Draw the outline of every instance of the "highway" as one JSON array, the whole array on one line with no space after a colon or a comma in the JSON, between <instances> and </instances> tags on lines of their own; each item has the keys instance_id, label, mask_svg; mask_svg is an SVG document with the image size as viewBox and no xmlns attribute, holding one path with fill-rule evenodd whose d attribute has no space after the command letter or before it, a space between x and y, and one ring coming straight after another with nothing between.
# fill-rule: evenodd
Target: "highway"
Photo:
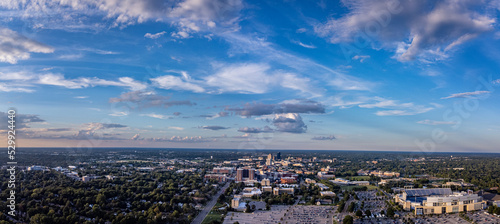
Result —
<instances>
[{"instance_id":1,"label":"highway","mask_svg":"<svg viewBox=\"0 0 500 224\"><path fill-rule=\"evenodd\" d=\"M212 209L215 205L217 201L221 194L225 192L225 191L229 186L230 183L228 181L214 197L212 197L211 201L208 202L204 208L191 223L192 224L201 224L202 222Z\"/></svg>"}]
</instances>

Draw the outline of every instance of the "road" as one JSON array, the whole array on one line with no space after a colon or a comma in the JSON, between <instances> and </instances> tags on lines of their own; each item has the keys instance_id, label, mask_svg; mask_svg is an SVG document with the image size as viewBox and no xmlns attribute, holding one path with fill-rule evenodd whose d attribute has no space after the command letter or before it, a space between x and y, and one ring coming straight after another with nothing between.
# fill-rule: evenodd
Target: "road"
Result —
<instances>
[{"instance_id":1,"label":"road","mask_svg":"<svg viewBox=\"0 0 500 224\"><path fill-rule=\"evenodd\" d=\"M215 205L218 199L222 193L224 193L227 188L228 188L230 183L228 181L217 194L213 197L212 197L211 201L208 202L204 208L198 215L191 223L192 224L201 224L202 222L212 209Z\"/></svg>"}]
</instances>

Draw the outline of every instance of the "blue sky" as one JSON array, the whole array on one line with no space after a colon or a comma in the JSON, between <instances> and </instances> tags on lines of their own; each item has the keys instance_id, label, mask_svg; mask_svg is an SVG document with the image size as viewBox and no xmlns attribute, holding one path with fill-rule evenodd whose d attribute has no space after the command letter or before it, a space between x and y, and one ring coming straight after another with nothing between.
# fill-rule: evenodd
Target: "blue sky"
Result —
<instances>
[{"instance_id":1,"label":"blue sky","mask_svg":"<svg viewBox=\"0 0 500 224\"><path fill-rule=\"evenodd\" d=\"M102 0L57 1L53 0L29 1L8 0L0 2L0 97L3 107L0 121L6 121L6 110L16 108L18 115L18 145L28 147L162 147L256 149L305 149L482 152L498 152L500 125L499 111L500 61L499 1L446 0L442 1L303 1L179 0L175 1L153 0L136 1Z\"/></svg>"}]
</instances>

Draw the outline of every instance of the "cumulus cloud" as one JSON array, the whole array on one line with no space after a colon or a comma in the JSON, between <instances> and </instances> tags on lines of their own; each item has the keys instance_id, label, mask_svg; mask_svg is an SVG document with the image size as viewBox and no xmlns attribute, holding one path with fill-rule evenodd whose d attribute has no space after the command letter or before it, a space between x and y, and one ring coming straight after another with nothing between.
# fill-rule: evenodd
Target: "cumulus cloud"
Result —
<instances>
[{"instance_id":1,"label":"cumulus cloud","mask_svg":"<svg viewBox=\"0 0 500 224\"><path fill-rule=\"evenodd\" d=\"M130 139L135 141L136 140L140 140L140 135L138 134L136 134Z\"/></svg>"},{"instance_id":2,"label":"cumulus cloud","mask_svg":"<svg viewBox=\"0 0 500 224\"><path fill-rule=\"evenodd\" d=\"M491 91L476 91L472 92L467 92L451 94L452 95L445 97L440 98L442 99L461 98L472 97L478 96L491 93L489 92Z\"/></svg>"},{"instance_id":3,"label":"cumulus cloud","mask_svg":"<svg viewBox=\"0 0 500 224\"><path fill-rule=\"evenodd\" d=\"M155 92L149 91L134 91L130 92L124 93L118 97L109 99L109 103L126 103L130 109L134 109L140 107L163 107L167 108L173 106L187 105L190 106L195 104L191 102L186 100L182 101L178 101L170 100L170 97L157 95Z\"/></svg>"},{"instance_id":4,"label":"cumulus cloud","mask_svg":"<svg viewBox=\"0 0 500 224\"><path fill-rule=\"evenodd\" d=\"M25 60L30 58L30 53L51 53L55 50L51 47L46 45L30 39L14 31L7 28L0 28L0 62L6 62L12 64L16 64L20 60Z\"/></svg>"},{"instance_id":5,"label":"cumulus cloud","mask_svg":"<svg viewBox=\"0 0 500 224\"><path fill-rule=\"evenodd\" d=\"M313 140L334 140L337 138L333 135L328 135L330 136L316 136L311 139Z\"/></svg>"},{"instance_id":6,"label":"cumulus cloud","mask_svg":"<svg viewBox=\"0 0 500 224\"><path fill-rule=\"evenodd\" d=\"M272 123L276 128L276 130L281 132L296 133L305 133L307 129L307 125L303 122L302 118L299 114L295 113L288 113L284 114L275 114L274 119L273 117Z\"/></svg>"},{"instance_id":7,"label":"cumulus cloud","mask_svg":"<svg viewBox=\"0 0 500 224\"><path fill-rule=\"evenodd\" d=\"M238 132L249 133L266 133L273 132L274 130L267 126L263 127L265 128L259 128L245 127L239 128Z\"/></svg>"},{"instance_id":8,"label":"cumulus cloud","mask_svg":"<svg viewBox=\"0 0 500 224\"><path fill-rule=\"evenodd\" d=\"M356 0L353 1L343 1L344 6L348 8L349 13L339 18L331 18L327 22L315 25L315 32L319 35L328 39L333 43L351 43L361 40L375 43L380 42L382 46L396 50L397 43L406 43L405 47L399 48L396 54L400 61L414 60L418 55L429 54L440 55L463 43L493 29L494 18L478 11L480 2L465 0L419 1L402 1L386 0L382 1Z\"/></svg>"},{"instance_id":9,"label":"cumulus cloud","mask_svg":"<svg viewBox=\"0 0 500 224\"><path fill-rule=\"evenodd\" d=\"M220 130L229 129L228 127L218 126L203 126L200 128L204 129L217 131Z\"/></svg>"},{"instance_id":10,"label":"cumulus cloud","mask_svg":"<svg viewBox=\"0 0 500 224\"><path fill-rule=\"evenodd\" d=\"M83 125L84 127L80 130L79 130L77 134L72 136L60 136L60 138L73 139L87 139L94 138L112 140L117 140L122 138L116 137L120 135L118 134L114 134L107 131L108 129L123 128L128 127L125 125L113 123L109 123L91 122L93 123L88 123Z\"/></svg>"},{"instance_id":11,"label":"cumulus cloud","mask_svg":"<svg viewBox=\"0 0 500 224\"><path fill-rule=\"evenodd\" d=\"M247 117L267 115L279 113L325 113L325 108L322 104L312 100L291 100L289 101L285 101L281 103L275 104L268 104L256 103L252 104L248 103L241 108L225 108L229 111L234 111L236 114Z\"/></svg>"}]
</instances>

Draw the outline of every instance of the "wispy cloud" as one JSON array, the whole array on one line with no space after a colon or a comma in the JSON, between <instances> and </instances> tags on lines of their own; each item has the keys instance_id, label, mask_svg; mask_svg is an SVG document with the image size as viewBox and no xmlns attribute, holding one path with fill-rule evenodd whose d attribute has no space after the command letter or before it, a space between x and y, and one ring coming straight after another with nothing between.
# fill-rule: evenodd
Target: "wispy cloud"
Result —
<instances>
[{"instance_id":1,"label":"wispy cloud","mask_svg":"<svg viewBox=\"0 0 500 224\"><path fill-rule=\"evenodd\" d=\"M229 129L228 127L218 126L203 126L199 128L204 129L216 131L220 130Z\"/></svg>"},{"instance_id":2,"label":"wispy cloud","mask_svg":"<svg viewBox=\"0 0 500 224\"><path fill-rule=\"evenodd\" d=\"M142 114L139 116L145 116L153 118L162 119L168 119L172 118L171 116L159 114L154 113L150 113L148 114Z\"/></svg>"},{"instance_id":3,"label":"wispy cloud","mask_svg":"<svg viewBox=\"0 0 500 224\"><path fill-rule=\"evenodd\" d=\"M54 52L54 48L41 43L30 39L14 31L7 28L0 28L0 62L6 62L12 64L16 64L20 60L24 60L29 59L32 53L50 53Z\"/></svg>"},{"instance_id":4,"label":"wispy cloud","mask_svg":"<svg viewBox=\"0 0 500 224\"><path fill-rule=\"evenodd\" d=\"M442 99L461 98L472 97L487 94L491 93L488 91L475 91L473 92L467 92L451 94L452 95L445 97L440 98Z\"/></svg>"},{"instance_id":5,"label":"wispy cloud","mask_svg":"<svg viewBox=\"0 0 500 224\"><path fill-rule=\"evenodd\" d=\"M358 60L363 63L365 60L370 58L370 56L368 55L356 55L351 58L354 60Z\"/></svg>"},{"instance_id":6,"label":"wispy cloud","mask_svg":"<svg viewBox=\"0 0 500 224\"><path fill-rule=\"evenodd\" d=\"M311 44L305 44L299 41L293 41L291 42L301 46L305 48L313 49L317 48L317 47Z\"/></svg>"},{"instance_id":7,"label":"wispy cloud","mask_svg":"<svg viewBox=\"0 0 500 224\"><path fill-rule=\"evenodd\" d=\"M275 114L292 113L325 113L325 106L315 101L309 100L291 100L289 101L285 101L281 103L277 104L268 104L256 103L252 104L248 103L241 108L227 108L226 110L235 112L236 114L247 117L267 115Z\"/></svg>"},{"instance_id":8,"label":"wispy cloud","mask_svg":"<svg viewBox=\"0 0 500 224\"><path fill-rule=\"evenodd\" d=\"M171 126L167 128L170 129L181 131L185 129L183 127L179 127Z\"/></svg>"},{"instance_id":9,"label":"wispy cloud","mask_svg":"<svg viewBox=\"0 0 500 224\"><path fill-rule=\"evenodd\" d=\"M455 125L456 123L457 122L449 121L437 121L431 120L425 119L427 120L422 120L417 122L418 124L435 125Z\"/></svg>"},{"instance_id":10,"label":"wispy cloud","mask_svg":"<svg viewBox=\"0 0 500 224\"><path fill-rule=\"evenodd\" d=\"M425 113L436 108L431 106L416 105L413 103L400 103L395 100L391 100L379 97L374 97L375 102L373 103L362 104L358 105L361 108L379 108L388 109L390 110L377 111L375 114L379 116L399 116L414 115L418 114Z\"/></svg>"},{"instance_id":11,"label":"wispy cloud","mask_svg":"<svg viewBox=\"0 0 500 224\"><path fill-rule=\"evenodd\" d=\"M328 135L330 136L316 136L311 139L313 140L334 140L337 138L333 135Z\"/></svg>"},{"instance_id":12,"label":"wispy cloud","mask_svg":"<svg viewBox=\"0 0 500 224\"><path fill-rule=\"evenodd\" d=\"M170 100L171 96L163 96L159 95L152 91L133 91L131 92L123 93L118 97L109 99L109 103L125 103L128 108L132 109L148 107L163 107L167 108L173 106L177 106L184 105L191 106L196 104L190 101L186 100Z\"/></svg>"},{"instance_id":13,"label":"wispy cloud","mask_svg":"<svg viewBox=\"0 0 500 224\"><path fill-rule=\"evenodd\" d=\"M153 34L151 33L146 33L144 36L144 37L152 39L157 39L162 36L167 32L165 31L163 31L161 32Z\"/></svg>"},{"instance_id":14,"label":"wispy cloud","mask_svg":"<svg viewBox=\"0 0 500 224\"><path fill-rule=\"evenodd\" d=\"M239 132L248 133L267 133L275 131L268 126L263 127L265 128L257 128L247 127L243 127L238 129Z\"/></svg>"}]
</instances>

